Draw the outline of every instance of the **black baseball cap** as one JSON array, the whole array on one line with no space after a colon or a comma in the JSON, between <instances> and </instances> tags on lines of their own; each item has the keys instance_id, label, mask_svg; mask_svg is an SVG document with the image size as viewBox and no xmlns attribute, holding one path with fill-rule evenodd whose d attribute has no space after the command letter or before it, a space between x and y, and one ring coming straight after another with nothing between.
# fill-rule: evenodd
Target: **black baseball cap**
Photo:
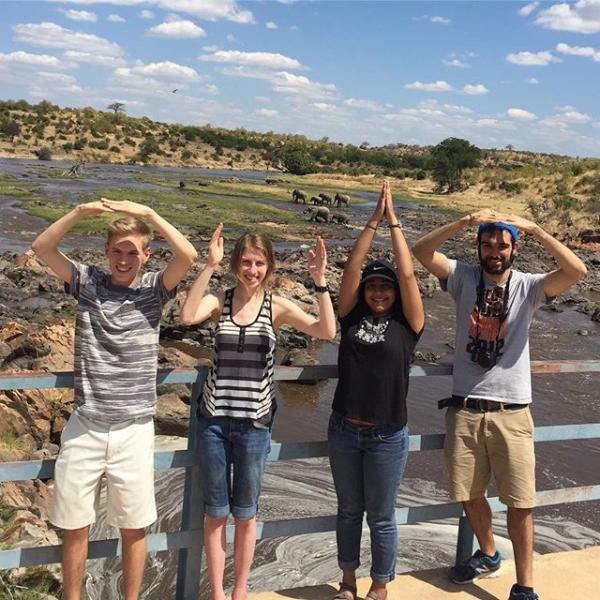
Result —
<instances>
[{"instance_id":1,"label":"black baseball cap","mask_svg":"<svg viewBox=\"0 0 600 600\"><path fill-rule=\"evenodd\" d=\"M386 279L398 285L398 279L396 271L393 265L388 261L381 259L380 259L369 262L363 269L361 277L361 283L376 277Z\"/></svg>"}]
</instances>

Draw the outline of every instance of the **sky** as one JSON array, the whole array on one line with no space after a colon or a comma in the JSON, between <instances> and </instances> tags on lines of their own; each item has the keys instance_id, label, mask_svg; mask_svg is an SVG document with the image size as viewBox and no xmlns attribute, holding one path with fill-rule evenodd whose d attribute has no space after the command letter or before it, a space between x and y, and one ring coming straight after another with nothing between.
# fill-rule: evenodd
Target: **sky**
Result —
<instances>
[{"instance_id":1,"label":"sky","mask_svg":"<svg viewBox=\"0 0 600 600\"><path fill-rule=\"evenodd\" d=\"M76 0L0 1L0 99L25 99L35 104L44 98L61 106L105 108L115 101L124 103L127 115L145 116L164 122L303 134L310 138L376 146L398 143L423 145L436 144L448 137L461 137L482 148L505 148L600 158L600 0L565 2L469 1L415 2L276 0Z\"/></svg>"}]
</instances>

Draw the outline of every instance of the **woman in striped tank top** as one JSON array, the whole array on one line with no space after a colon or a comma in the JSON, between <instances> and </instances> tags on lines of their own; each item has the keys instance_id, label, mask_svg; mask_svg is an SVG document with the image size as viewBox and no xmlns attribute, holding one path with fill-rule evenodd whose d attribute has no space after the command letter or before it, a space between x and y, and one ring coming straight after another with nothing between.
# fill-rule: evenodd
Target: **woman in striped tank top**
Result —
<instances>
[{"instance_id":1,"label":"woman in striped tank top","mask_svg":"<svg viewBox=\"0 0 600 600\"><path fill-rule=\"evenodd\" d=\"M289 325L310 336L323 339L334 339L336 331L335 315L325 278L327 256L324 241L317 236L315 248L308 252L308 270L314 282L319 301L319 317L310 315L288 299L271 294L268 286L274 267L274 257L270 239L261 233L246 233L236 243L230 259L231 272L237 277L237 286L216 295L206 293L210 278L223 259L222 223L211 236L206 266L190 290L181 312L181 320L186 324L200 323L211 318L217 323L215 339L215 360L205 384L199 408L198 446L200 455L205 507L204 542L211 593L210 600L225 600L223 580L225 564L225 526L229 513L233 514L235 526L234 551L234 571L235 579L232 600L246 600L247 584L255 547L257 506L266 459L270 449L270 433L275 407L274 380L273 376L276 333L281 326Z\"/></svg>"}]
</instances>

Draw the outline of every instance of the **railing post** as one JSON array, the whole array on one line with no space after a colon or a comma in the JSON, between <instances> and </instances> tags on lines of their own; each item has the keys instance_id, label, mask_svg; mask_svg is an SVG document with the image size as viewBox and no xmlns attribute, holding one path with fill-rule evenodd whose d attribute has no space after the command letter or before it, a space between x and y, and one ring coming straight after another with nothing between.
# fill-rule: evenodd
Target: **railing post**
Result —
<instances>
[{"instance_id":1,"label":"railing post","mask_svg":"<svg viewBox=\"0 0 600 600\"><path fill-rule=\"evenodd\" d=\"M474 533L468 521L467 517L463 515L459 519L459 525L458 530L456 551L455 564L458 565L467 561L473 553L474 549Z\"/></svg>"},{"instance_id":2,"label":"railing post","mask_svg":"<svg viewBox=\"0 0 600 600\"><path fill-rule=\"evenodd\" d=\"M195 465L186 469L183 499L181 531L193 531L193 541L190 547L179 550L176 585L176 600L197 600L199 596L199 586L202 562L204 506L199 467ZM198 400L202 392L205 377L204 370L199 372L196 380L192 386L190 414L188 437L188 450L196 450L197 420L197 414Z\"/></svg>"}]
</instances>

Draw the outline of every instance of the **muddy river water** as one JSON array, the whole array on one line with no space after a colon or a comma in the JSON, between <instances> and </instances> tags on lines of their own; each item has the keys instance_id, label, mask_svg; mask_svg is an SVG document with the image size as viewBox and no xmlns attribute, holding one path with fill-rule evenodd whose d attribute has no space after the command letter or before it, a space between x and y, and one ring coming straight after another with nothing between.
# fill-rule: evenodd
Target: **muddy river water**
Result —
<instances>
[{"instance_id":1,"label":"muddy river water","mask_svg":"<svg viewBox=\"0 0 600 600\"><path fill-rule=\"evenodd\" d=\"M336 581L335 534L327 533L260 541L250 584L254 590L285 588ZM335 496L326 459L312 459L271 463L266 474L259 516L264 520L334 514ZM531 409L537 425L585 423L600 422L600 378L599 374L533 375L534 402ZM181 170L115 165L87 165L84 178L76 180L36 178L37 163L26 161L0 161L0 170L42 186L43 193L73 200L99 188L149 186L134 179L136 173L232 176L260 181L266 174L207 170ZM568 307L562 312L539 311L531 328L531 351L533 360L568 359L600 359L600 324ZM311 385L279 384L279 407L272 437L278 441L324 440L335 380ZM539 490L600 483L600 441L599 440L537 444L537 485ZM536 552L548 552L600 544L600 513L598 501L536 509ZM455 520L400 527L399 572L452 563L456 536ZM397 506L447 501L447 484L441 451L411 453ZM451 391L450 377L413 377L408 400L410 433L443 432L443 413L437 410L436 401ZM427 327L418 349L440 353L442 362L452 361L454 309L449 297L439 292L426 301ZM13 207L14 198L1 198L0 250L22 252L45 224L42 220L29 217ZM156 476L160 520L153 529L164 531L178 529L183 472L179 471L159 471ZM159 553L150 557L144 588L144 599L155 600L173 597L176 555ZM121 576L116 561L95 561L89 564L88 594L91 599L115 600ZM510 544L506 540L505 516L499 515L493 519L501 551L511 556ZM323 363L335 363L338 348L333 344L319 347L318 358ZM364 205L351 207L353 222L362 223L372 203ZM363 534L364 559L359 574L368 575L368 533ZM102 521L95 527L94 538L115 535ZM81 240L70 236L66 245L76 247ZM420 233L408 231L411 238Z\"/></svg>"}]
</instances>

